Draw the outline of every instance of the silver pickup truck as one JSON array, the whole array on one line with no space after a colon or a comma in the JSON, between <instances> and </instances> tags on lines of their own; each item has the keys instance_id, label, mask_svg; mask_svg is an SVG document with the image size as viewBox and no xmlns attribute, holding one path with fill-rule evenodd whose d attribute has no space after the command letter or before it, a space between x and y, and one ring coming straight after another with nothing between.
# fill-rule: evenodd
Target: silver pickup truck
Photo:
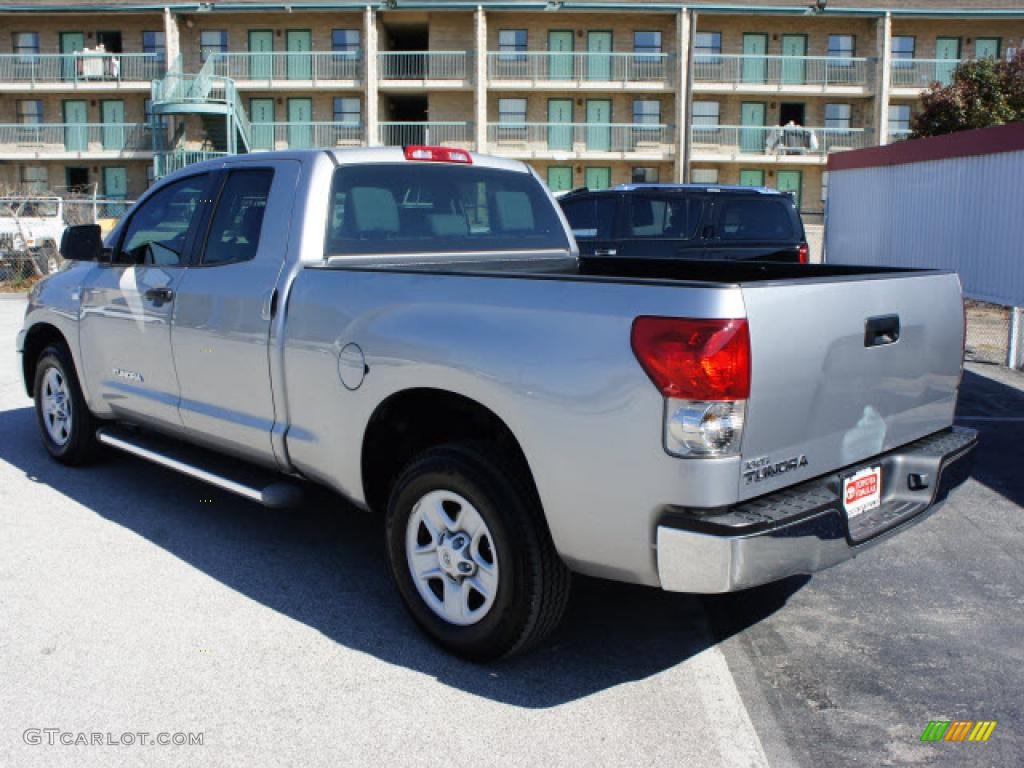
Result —
<instances>
[{"instance_id":1,"label":"silver pickup truck","mask_svg":"<svg viewBox=\"0 0 1024 768\"><path fill-rule=\"evenodd\" d=\"M386 517L386 547L394 580L412 616L437 643L479 661L523 651L555 627L567 602L571 571L693 594L728 592L831 566L927 516L967 477L976 434L951 426L962 372L963 314L958 278L950 273L821 265L580 258L560 209L534 172L522 163L443 148L411 147L256 154L193 165L155 184L103 243L95 226L69 228L61 248L72 264L33 288L18 346L45 447L58 462L79 465L111 445L272 507L295 505L305 484L314 482Z\"/></svg>"}]
</instances>

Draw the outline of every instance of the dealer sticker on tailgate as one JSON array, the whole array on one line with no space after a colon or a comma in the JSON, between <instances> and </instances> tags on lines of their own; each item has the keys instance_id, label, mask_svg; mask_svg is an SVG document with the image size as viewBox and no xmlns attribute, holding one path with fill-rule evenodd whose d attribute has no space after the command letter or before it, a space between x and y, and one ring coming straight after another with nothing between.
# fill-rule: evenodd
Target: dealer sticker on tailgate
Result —
<instances>
[{"instance_id":1,"label":"dealer sticker on tailgate","mask_svg":"<svg viewBox=\"0 0 1024 768\"><path fill-rule=\"evenodd\" d=\"M880 506L881 488L881 466L866 468L845 479L843 490L845 511L850 519L864 512Z\"/></svg>"}]
</instances>

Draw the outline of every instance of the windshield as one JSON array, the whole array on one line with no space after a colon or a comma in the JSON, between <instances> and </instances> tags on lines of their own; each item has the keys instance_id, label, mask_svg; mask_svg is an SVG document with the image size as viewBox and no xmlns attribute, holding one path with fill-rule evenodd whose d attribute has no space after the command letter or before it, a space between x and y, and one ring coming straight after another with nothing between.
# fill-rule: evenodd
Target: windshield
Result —
<instances>
[{"instance_id":1,"label":"windshield","mask_svg":"<svg viewBox=\"0 0 1024 768\"><path fill-rule=\"evenodd\" d=\"M46 200L33 200L0 200L0 217L7 218L41 218L56 217L58 213L58 205L56 201Z\"/></svg>"},{"instance_id":2,"label":"windshield","mask_svg":"<svg viewBox=\"0 0 1024 768\"><path fill-rule=\"evenodd\" d=\"M327 233L327 256L344 255L511 250L570 249L566 234L552 202L538 181L531 174L471 166L409 162L405 163L344 166L335 171Z\"/></svg>"}]
</instances>

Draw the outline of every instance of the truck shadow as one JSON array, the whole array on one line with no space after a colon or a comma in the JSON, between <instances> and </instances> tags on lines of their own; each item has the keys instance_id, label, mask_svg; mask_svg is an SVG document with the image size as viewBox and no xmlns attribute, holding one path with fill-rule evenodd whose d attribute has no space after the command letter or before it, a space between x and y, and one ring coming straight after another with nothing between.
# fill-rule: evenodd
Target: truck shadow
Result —
<instances>
[{"instance_id":1,"label":"truck shadow","mask_svg":"<svg viewBox=\"0 0 1024 768\"><path fill-rule=\"evenodd\" d=\"M719 602L729 621L716 621L713 636L700 598L582 577L575 578L573 596L563 625L543 646L524 657L487 665L474 665L452 657L429 642L408 617L386 570L382 519L352 508L332 494L316 491L301 509L284 512L269 510L173 472L118 453L90 467L71 470L51 461L40 444L32 408L0 411L0 459L21 470L30 481L45 484L110 521L128 529L245 596L309 626L342 645L434 677L441 683L488 699L525 708L551 708L629 682L641 680L668 669L778 610L808 579L800 577L749 592L741 603Z\"/></svg>"},{"instance_id":2,"label":"truck shadow","mask_svg":"<svg viewBox=\"0 0 1024 768\"><path fill-rule=\"evenodd\" d=\"M957 424L979 430L979 444L974 461L973 478L1019 506L1024 506L1024 475L1020 470L1021 447L1024 442L1024 422L1001 420L1024 418L1024 391L967 370L964 374L956 415Z\"/></svg>"}]
</instances>

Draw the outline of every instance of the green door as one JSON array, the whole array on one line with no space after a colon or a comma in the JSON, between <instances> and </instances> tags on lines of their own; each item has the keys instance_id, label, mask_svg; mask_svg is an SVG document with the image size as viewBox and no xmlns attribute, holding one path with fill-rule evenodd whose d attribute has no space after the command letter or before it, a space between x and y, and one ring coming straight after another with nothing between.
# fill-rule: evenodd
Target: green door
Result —
<instances>
[{"instance_id":1,"label":"green door","mask_svg":"<svg viewBox=\"0 0 1024 768\"><path fill-rule=\"evenodd\" d=\"M572 54L574 43L574 36L572 31L553 31L548 32L548 48L551 53L549 60L549 76L551 80L567 80L573 78L573 58Z\"/></svg>"},{"instance_id":2,"label":"green door","mask_svg":"<svg viewBox=\"0 0 1024 768\"><path fill-rule=\"evenodd\" d=\"M72 81L76 79L76 59L70 55L82 51L85 46L85 40L84 33L80 32L62 32L60 35L60 52L67 57L61 59L61 75L63 80L68 81Z\"/></svg>"},{"instance_id":3,"label":"green door","mask_svg":"<svg viewBox=\"0 0 1024 768\"><path fill-rule=\"evenodd\" d=\"M250 53L249 74L249 79L258 80L272 80L273 64L273 32L269 30L250 30L248 34L248 49Z\"/></svg>"},{"instance_id":4,"label":"green door","mask_svg":"<svg viewBox=\"0 0 1024 768\"><path fill-rule=\"evenodd\" d=\"M87 104L86 100L65 100L63 104L63 120L66 125L64 136L65 149L69 151L86 151L88 147L88 129L86 125L88 121Z\"/></svg>"},{"instance_id":5,"label":"green door","mask_svg":"<svg viewBox=\"0 0 1024 768\"><path fill-rule=\"evenodd\" d=\"M287 30L286 37L288 54L287 61L287 79L312 80L312 63L310 54L311 48L311 32L307 30Z\"/></svg>"},{"instance_id":6,"label":"green door","mask_svg":"<svg viewBox=\"0 0 1024 768\"><path fill-rule=\"evenodd\" d=\"M611 151L611 101L604 99L588 99L586 107L586 120L587 124L586 147L588 151Z\"/></svg>"},{"instance_id":7,"label":"green door","mask_svg":"<svg viewBox=\"0 0 1024 768\"><path fill-rule=\"evenodd\" d=\"M124 102L120 100L103 100L101 104L101 121L103 125L101 132L101 139L103 150L123 150L125 146L125 115Z\"/></svg>"},{"instance_id":8,"label":"green door","mask_svg":"<svg viewBox=\"0 0 1024 768\"><path fill-rule=\"evenodd\" d=\"M764 102L744 102L741 106L741 124L739 145L742 152L763 154L765 150L765 133L764 129L766 108Z\"/></svg>"},{"instance_id":9,"label":"green door","mask_svg":"<svg viewBox=\"0 0 1024 768\"><path fill-rule=\"evenodd\" d=\"M571 99L549 99L548 104L548 150L572 150L573 142L572 135L573 103Z\"/></svg>"},{"instance_id":10,"label":"green door","mask_svg":"<svg viewBox=\"0 0 1024 768\"><path fill-rule=\"evenodd\" d=\"M766 34L759 34L745 33L743 37L743 56L741 70L743 83L764 83L766 78L766 56L768 38Z\"/></svg>"},{"instance_id":11,"label":"green door","mask_svg":"<svg viewBox=\"0 0 1024 768\"><path fill-rule=\"evenodd\" d=\"M952 81L960 59L960 39L941 37L936 39L936 79L943 85L949 85Z\"/></svg>"},{"instance_id":12,"label":"green door","mask_svg":"<svg viewBox=\"0 0 1024 768\"><path fill-rule=\"evenodd\" d=\"M312 100L308 98L288 98L288 144L290 149L312 148Z\"/></svg>"},{"instance_id":13,"label":"green door","mask_svg":"<svg viewBox=\"0 0 1024 768\"><path fill-rule=\"evenodd\" d=\"M794 195L795 203L798 210L801 208L802 186L802 172L794 170L779 170L777 173L777 189L782 192L789 192Z\"/></svg>"},{"instance_id":14,"label":"green door","mask_svg":"<svg viewBox=\"0 0 1024 768\"><path fill-rule=\"evenodd\" d=\"M590 190L597 190L609 188L611 185L611 177L610 168L606 167L589 167L585 169L585 186Z\"/></svg>"},{"instance_id":15,"label":"green door","mask_svg":"<svg viewBox=\"0 0 1024 768\"><path fill-rule=\"evenodd\" d=\"M979 59L993 58L998 59L1000 54L1001 42L1000 38L976 38L975 45L975 59Z\"/></svg>"},{"instance_id":16,"label":"green door","mask_svg":"<svg viewBox=\"0 0 1024 768\"><path fill-rule=\"evenodd\" d=\"M806 68L805 59L807 48L807 36L800 34L782 35L782 54L784 58L782 64L782 82L786 84L804 84L806 80Z\"/></svg>"},{"instance_id":17,"label":"green door","mask_svg":"<svg viewBox=\"0 0 1024 768\"><path fill-rule=\"evenodd\" d=\"M587 79L594 80L612 80L611 56L612 46L612 33L608 31L589 31L587 41L588 59L587 72Z\"/></svg>"},{"instance_id":18,"label":"green door","mask_svg":"<svg viewBox=\"0 0 1024 768\"><path fill-rule=\"evenodd\" d=\"M252 149L257 150L272 150L274 146L274 100L270 98L251 98L249 104L249 115L251 123L251 131Z\"/></svg>"},{"instance_id":19,"label":"green door","mask_svg":"<svg viewBox=\"0 0 1024 768\"><path fill-rule=\"evenodd\" d=\"M103 170L103 188L105 196L112 199L127 199L127 172L125 167L105 167Z\"/></svg>"},{"instance_id":20,"label":"green door","mask_svg":"<svg viewBox=\"0 0 1024 768\"><path fill-rule=\"evenodd\" d=\"M764 171L757 169L740 169L739 182L740 186L760 187L764 186Z\"/></svg>"},{"instance_id":21,"label":"green door","mask_svg":"<svg viewBox=\"0 0 1024 768\"><path fill-rule=\"evenodd\" d=\"M552 192L567 191L572 188L572 168L567 166L550 166L547 172L547 183L549 188Z\"/></svg>"}]
</instances>

